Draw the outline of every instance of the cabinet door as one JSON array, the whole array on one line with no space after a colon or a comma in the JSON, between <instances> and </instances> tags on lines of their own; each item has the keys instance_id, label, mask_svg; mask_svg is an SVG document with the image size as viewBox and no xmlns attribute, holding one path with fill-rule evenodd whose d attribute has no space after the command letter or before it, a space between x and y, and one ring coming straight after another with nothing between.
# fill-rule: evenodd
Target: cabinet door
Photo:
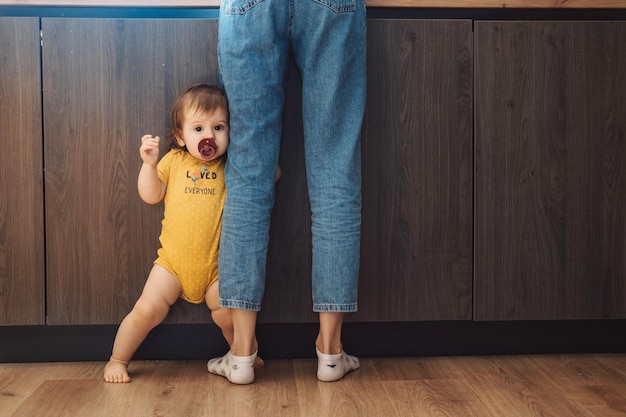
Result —
<instances>
[{"instance_id":1,"label":"cabinet door","mask_svg":"<svg viewBox=\"0 0 626 417\"><path fill-rule=\"evenodd\" d=\"M139 296L156 255L163 206L149 206L139 199L136 183L141 161L138 151L142 134L160 135L164 139L169 133L169 112L174 99L183 88L193 83L206 82L215 84L219 82L216 56L217 20L66 19L46 18L42 20L43 34L43 60L45 155L48 322L52 324L95 324L118 323L128 313ZM209 321L208 309L203 305L183 303L176 304L167 320L177 322Z\"/></svg>"},{"instance_id":2,"label":"cabinet door","mask_svg":"<svg viewBox=\"0 0 626 417\"><path fill-rule=\"evenodd\" d=\"M366 116L363 128L363 211L359 319L364 321L381 320L438 320L471 319L472 253L472 32L471 21L371 20L368 26L368 83Z\"/></svg>"},{"instance_id":3,"label":"cabinet door","mask_svg":"<svg viewBox=\"0 0 626 417\"><path fill-rule=\"evenodd\" d=\"M480 320L539 319L593 319L626 318L626 22L477 22L475 26L476 128L475 317Z\"/></svg>"},{"instance_id":4,"label":"cabinet door","mask_svg":"<svg viewBox=\"0 0 626 417\"><path fill-rule=\"evenodd\" d=\"M41 117L40 46L39 18L11 18L1 17L0 22L0 143L2 150L0 154L0 325L28 325L43 324L45 319L43 189L42 177L43 169Z\"/></svg>"},{"instance_id":5,"label":"cabinet door","mask_svg":"<svg viewBox=\"0 0 626 417\"><path fill-rule=\"evenodd\" d=\"M363 181L361 263L359 291L359 312L346 318L353 321L385 321L471 319L472 255L472 105L471 21L432 21L368 20L368 84L366 113L362 136ZM268 322L311 321L318 319L312 314L311 295L310 219L303 159L300 95L297 70L289 71L284 125L281 158L283 177L277 187L277 197L272 220L266 294L259 320Z\"/></svg>"}]
</instances>

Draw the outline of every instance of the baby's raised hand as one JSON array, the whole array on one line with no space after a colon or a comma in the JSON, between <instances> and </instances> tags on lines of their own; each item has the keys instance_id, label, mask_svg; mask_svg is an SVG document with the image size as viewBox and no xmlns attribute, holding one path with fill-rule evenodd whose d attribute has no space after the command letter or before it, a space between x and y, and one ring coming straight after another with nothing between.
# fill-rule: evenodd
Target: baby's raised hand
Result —
<instances>
[{"instance_id":1,"label":"baby's raised hand","mask_svg":"<svg viewBox=\"0 0 626 417\"><path fill-rule=\"evenodd\" d=\"M159 151L159 147L160 137L158 136L145 135L141 138L140 155L143 162L147 164L156 165L158 161Z\"/></svg>"}]
</instances>

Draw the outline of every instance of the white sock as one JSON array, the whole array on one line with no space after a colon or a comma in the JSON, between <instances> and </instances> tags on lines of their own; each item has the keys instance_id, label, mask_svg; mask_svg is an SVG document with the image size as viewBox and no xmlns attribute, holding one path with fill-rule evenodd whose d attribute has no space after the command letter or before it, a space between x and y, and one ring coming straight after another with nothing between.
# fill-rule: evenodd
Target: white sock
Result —
<instances>
[{"instance_id":1,"label":"white sock","mask_svg":"<svg viewBox=\"0 0 626 417\"><path fill-rule=\"evenodd\" d=\"M226 377L232 384L251 384L254 380L254 361L258 353L256 352L249 356L233 356L229 350L224 356L209 360L207 364L207 368L210 373Z\"/></svg>"},{"instance_id":2,"label":"white sock","mask_svg":"<svg viewBox=\"0 0 626 417\"><path fill-rule=\"evenodd\" d=\"M322 381L336 381L340 379L350 371L358 369L360 365L359 359L342 351L340 354L331 355L322 353L316 347L316 351L318 359L318 365L317 378Z\"/></svg>"}]
</instances>

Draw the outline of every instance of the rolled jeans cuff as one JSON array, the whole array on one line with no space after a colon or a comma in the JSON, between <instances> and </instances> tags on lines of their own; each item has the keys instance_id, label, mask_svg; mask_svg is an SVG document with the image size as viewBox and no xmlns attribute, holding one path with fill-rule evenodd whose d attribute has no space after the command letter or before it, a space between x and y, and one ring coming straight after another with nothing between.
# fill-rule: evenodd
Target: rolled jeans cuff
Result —
<instances>
[{"instance_id":1,"label":"rolled jeans cuff","mask_svg":"<svg viewBox=\"0 0 626 417\"><path fill-rule=\"evenodd\" d=\"M313 304L313 311L318 313L322 312L324 313L328 312L345 313L352 313L357 311L357 303L351 303L347 304Z\"/></svg>"},{"instance_id":2,"label":"rolled jeans cuff","mask_svg":"<svg viewBox=\"0 0 626 417\"><path fill-rule=\"evenodd\" d=\"M261 304L252 302L237 300L226 300L220 298L219 303L220 307L226 308L237 309L248 310L257 312L261 310Z\"/></svg>"}]
</instances>

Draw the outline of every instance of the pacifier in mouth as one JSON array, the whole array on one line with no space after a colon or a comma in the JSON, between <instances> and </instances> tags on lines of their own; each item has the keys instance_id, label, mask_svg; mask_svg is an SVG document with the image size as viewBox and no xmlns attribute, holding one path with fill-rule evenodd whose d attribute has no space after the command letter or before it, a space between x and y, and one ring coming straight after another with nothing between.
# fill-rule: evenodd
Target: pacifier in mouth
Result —
<instances>
[{"instance_id":1,"label":"pacifier in mouth","mask_svg":"<svg viewBox=\"0 0 626 417\"><path fill-rule=\"evenodd\" d=\"M207 138L200 141L198 145L198 150L202 159L207 160L212 159L217 152L218 147L214 139Z\"/></svg>"}]
</instances>

